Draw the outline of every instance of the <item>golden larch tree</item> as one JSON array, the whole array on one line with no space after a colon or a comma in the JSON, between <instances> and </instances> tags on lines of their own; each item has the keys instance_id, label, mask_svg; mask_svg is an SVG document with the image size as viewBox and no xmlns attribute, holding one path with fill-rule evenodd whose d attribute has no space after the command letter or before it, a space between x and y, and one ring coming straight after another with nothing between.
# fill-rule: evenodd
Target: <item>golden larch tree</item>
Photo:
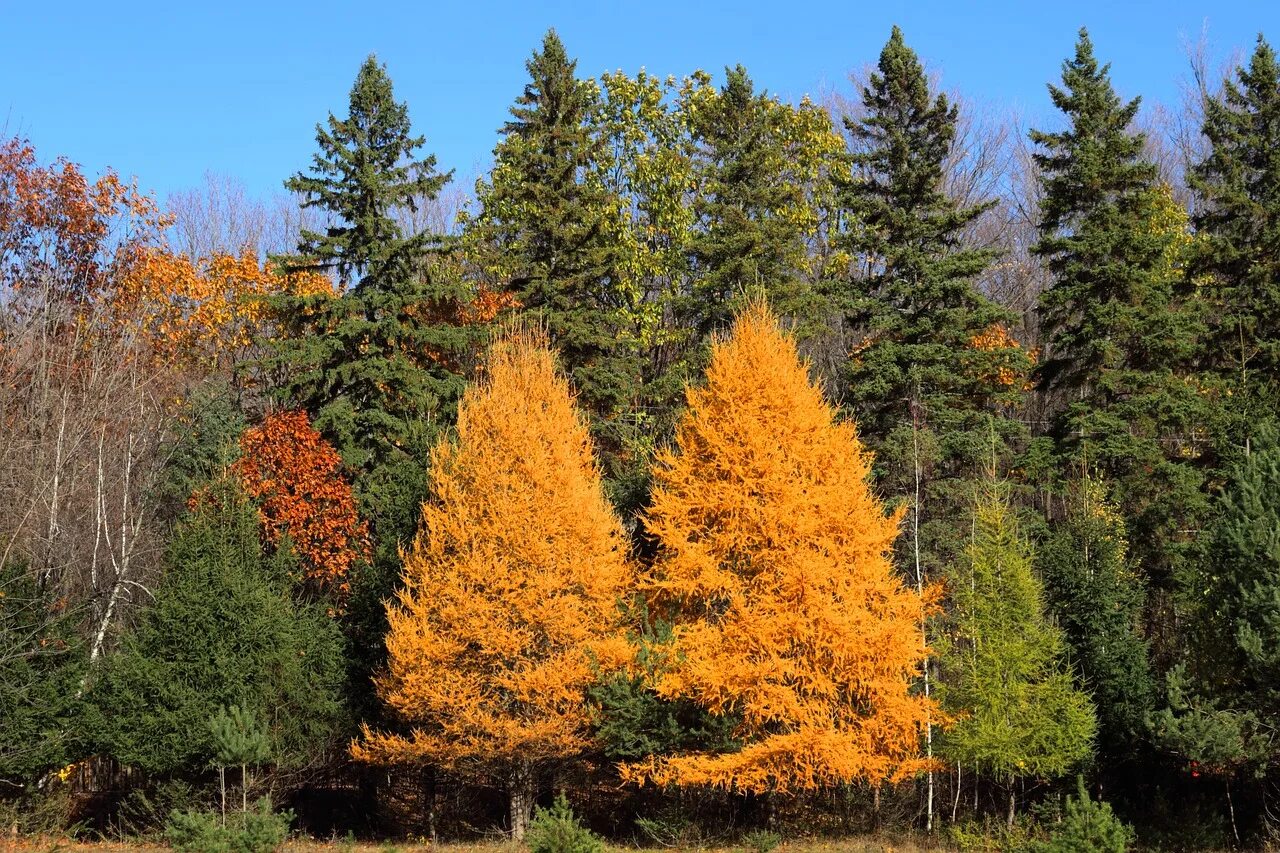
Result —
<instances>
[{"instance_id":1,"label":"golden larch tree","mask_svg":"<svg viewBox=\"0 0 1280 853\"><path fill-rule=\"evenodd\" d=\"M630 654L618 604L634 583L622 524L605 499L586 424L541 335L518 330L493 345L480 380L468 388L460 402L456 438L436 445L431 458L432 497L424 506L418 537L404 559L402 591L388 609L387 670L377 681L378 693L406 726L407 733L377 733L367 729L351 751L357 759L381 763L431 762L463 774L502 779L509 791L512 834L521 838L530 817L537 778L547 768L580 754L592 744L585 691L598 675L625 664Z\"/></svg>"},{"instance_id":2,"label":"golden larch tree","mask_svg":"<svg viewBox=\"0 0 1280 853\"><path fill-rule=\"evenodd\" d=\"M656 612L674 623L673 646L655 685L660 696L693 700L711 713L738 718L739 751L661 756L622 768L626 779L664 784L716 786L751 792L791 792L853 781L899 780L928 766L920 754L922 732L936 713L930 700L911 689L927 655L921 631L928 602L898 579L889 560L900 517L888 513L867 485L870 462L850 423L839 421L766 304L756 301L739 316L729 337L714 346L705 386L687 391L688 407L678 427L676 448L659 455L647 526L661 548L654 566L641 585Z\"/></svg>"}]
</instances>

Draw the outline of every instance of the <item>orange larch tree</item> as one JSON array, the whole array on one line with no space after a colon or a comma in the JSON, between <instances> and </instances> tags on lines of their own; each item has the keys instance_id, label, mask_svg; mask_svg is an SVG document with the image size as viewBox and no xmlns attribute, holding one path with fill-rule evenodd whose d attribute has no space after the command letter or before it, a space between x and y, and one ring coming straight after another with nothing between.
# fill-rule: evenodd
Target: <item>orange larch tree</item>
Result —
<instances>
[{"instance_id":1,"label":"orange larch tree","mask_svg":"<svg viewBox=\"0 0 1280 853\"><path fill-rule=\"evenodd\" d=\"M259 501L265 538L274 546L287 536L301 564L301 581L315 586L342 600L349 589L348 577L354 565L370 558L367 524L359 518L351 485L342 472L342 461L336 450L313 428L305 412L287 411L268 415L260 425L247 429L241 438L242 455L233 465L247 494Z\"/></svg>"},{"instance_id":2,"label":"orange larch tree","mask_svg":"<svg viewBox=\"0 0 1280 853\"><path fill-rule=\"evenodd\" d=\"M512 834L521 838L529 820L537 778L545 769L581 754L592 742L585 692L600 672L621 667L630 656L618 604L633 582L623 527L606 499L584 419L541 336L517 331L493 345L480 381L470 386L460 401L456 440L444 440L433 449L431 460L432 499L423 506L422 528L404 560L402 592L389 608L388 669L377 682L378 692L408 729L408 734L366 733L351 749L359 760L384 763L432 762L460 773L499 779L509 790Z\"/></svg>"},{"instance_id":3,"label":"orange larch tree","mask_svg":"<svg viewBox=\"0 0 1280 853\"><path fill-rule=\"evenodd\" d=\"M899 780L928 766L920 755L921 735L936 713L930 700L911 689L927 655L921 631L928 603L896 577L889 557L900 519L889 514L867 485L870 460L849 422L839 422L765 303L755 302L738 317L730 337L715 344L705 386L687 391L688 407L678 427L676 448L659 455L647 525L660 547L655 566L641 583L654 611L674 624L672 647L654 685L661 697L693 700L713 714L738 718L739 751L661 756L622 767L625 779L669 784L715 786L750 792L791 792L853 781Z\"/></svg>"}]
</instances>

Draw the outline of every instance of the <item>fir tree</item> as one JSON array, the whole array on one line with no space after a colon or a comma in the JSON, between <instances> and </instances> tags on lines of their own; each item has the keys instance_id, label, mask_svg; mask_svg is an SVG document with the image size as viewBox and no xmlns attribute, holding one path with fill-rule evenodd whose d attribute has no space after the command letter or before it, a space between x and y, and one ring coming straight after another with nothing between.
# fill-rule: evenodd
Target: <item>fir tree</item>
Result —
<instances>
[{"instance_id":1,"label":"fir tree","mask_svg":"<svg viewBox=\"0 0 1280 853\"><path fill-rule=\"evenodd\" d=\"M1140 562L1157 581L1166 585L1202 509L1201 474L1191 462L1204 450L1205 397L1196 383L1183 380L1184 370L1193 356L1197 330L1197 314L1179 303L1175 293L1187 240L1185 212L1156 181L1156 167L1143 156L1144 135L1129 130L1140 100L1122 101L1112 89L1108 66L1097 63L1087 32L1081 30L1074 57L1063 64L1063 86L1049 86L1053 102L1068 118L1068 127L1059 132L1032 131L1043 190L1039 241L1035 248L1051 275L1050 286L1040 295L1039 312L1047 342L1037 373L1039 387L1058 413L1052 430L1058 453L1078 465L1099 470L1113 487L1120 509L1128 519Z\"/></svg>"},{"instance_id":2,"label":"fir tree","mask_svg":"<svg viewBox=\"0 0 1280 853\"><path fill-rule=\"evenodd\" d=\"M1037 554L1037 562L1047 587L1051 609L1063 631L1072 660L1094 702L1099 722L1099 752L1107 767L1132 757L1146 738L1146 720L1155 705L1154 685L1141 625L1144 589L1129 560L1124 520L1107 499L1101 482L1087 475L1073 485L1067 517L1056 526Z\"/></svg>"},{"instance_id":3,"label":"fir tree","mask_svg":"<svg viewBox=\"0 0 1280 853\"><path fill-rule=\"evenodd\" d=\"M425 491L427 450L438 432L451 424L470 354L479 344L483 327L466 320L478 292L462 277L460 265L443 236L427 232L406 235L397 214L431 202L451 177L436 171L434 156L416 156L425 139L412 133L407 107L394 99L392 83L384 67L371 55L360 69L350 94L348 116L317 127L318 147L310 173L294 175L285 185L334 222L323 234L304 229L296 255L278 259L288 269L320 270L335 276L342 287L340 294L279 299L276 303L281 328L270 365L284 373L279 396L310 414L315 428L332 444L355 474L354 484L363 515L369 520L375 558L352 576L347 625L357 660L357 682L363 685L379 662L384 623L381 603L397 576L399 548L412 540Z\"/></svg>"},{"instance_id":4,"label":"fir tree","mask_svg":"<svg viewBox=\"0 0 1280 853\"><path fill-rule=\"evenodd\" d=\"M1234 707L1274 718L1280 711L1280 572L1280 433L1272 422L1255 431L1250 455L1237 464L1218 506L1217 517L1206 538L1204 561L1209 574L1202 586L1208 593L1201 611L1208 619L1208 636L1215 639L1203 649L1208 653L1204 670L1218 685L1214 692L1227 696Z\"/></svg>"},{"instance_id":5,"label":"fir tree","mask_svg":"<svg viewBox=\"0 0 1280 853\"><path fill-rule=\"evenodd\" d=\"M16 561L0 566L0 720L0 777L8 782L1 796L6 799L24 791L25 786L45 772L65 765L73 755L78 735L77 715L81 705L81 686L86 670L86 656L74 630L77 613L67 611L66 602L40 586L35 573Z\"/></svg>"},{"instance_id":6,"label":"fir tree","mask_svg":"<svg viewBox=\"0 0 1280 853\"><path fill-rule=\"evenodd\" d=\"M974 477L1021 427L1008 413L1018 405L1031 364L1028 353L1007 334L1013 316L976 291L974 281L992 261L993 252L965 247L964 230L990 206L962 207L944 193L945 164L955 135L958 110L944 95L932 96L920 62L896 26L862 95L866 116L844 122L855 144L852 176L840 184L840 204L849 228L840 241L867 275L840 285L842 310L858 342L849 368L847 399L858 421L860 433L874 450L882 488L893 495L916 490L919 475L925 565L936 569L959 545L951 520L969 498L959 480Z\"/></svg>"},{"instance_id":7,"label":"fir tree","mask_svg":"<svg viewBox=\"0 0 1280 853\"><path fill-rule=\"evenodd\" d=\"M576 65L552 29L526 65L530 78L502 130L503 138L494 151L496 164L488 181L477 184L480 213L468 223L467 241L482 266L512 295L522 311L536 314L551 338L588 414L611 479L633 476L622 457L633 438L627 414L638 393L639 358L627 319L634 297L624 286L624 222L619 199L605 186L605 171L611 167L610 153L596 128L600 94L594 83L576 78Z\"/></svg>"},{"instance_id":8,"label":"fir tree","mask_svg":"<svg viewBox=\"0 0 1280 853\"><path fill-rule=\"evenodd\" d=\"M990 480L976 499L973 511L972 538L963 559L954 565L947 582L949 604L940 645L938 694L944 710L958 721L941 737L941 755L1005 784L1009 793L1009 821L1013 821L1017 777L1027 776L1059 777L1089 757L1096 728L1095 714L1088 697L1076 689L1062 659L1065 648L1061 632L1047 618L1042 587L1032 570L1033 552L1020 529L1004 485Z\"/></svg>"},{"instance_id":9,"label":"fir tree","mask_svg":"<svg viewBox=\"0 0 1280 853\"><path fill-rule=\"evenodd\" d=\"M725 330L744 300L761 291L782 316L796 323L801 334L811 333L826 318L825 303L806 276L813 185L801 177L795 148L808 145L819 151L838 142L826 114L805 102L795 109L757 89L744 67L726 68L726 81L717 93L700 86L686 106L696 149L694 171L695 192L692 203L696 229L688 245L691 283L682 312L701 350L714 332ZM706 352L692 363L700 367ZM830 176L820 173L815 180L828 180Z\"/></svg>"},{"instance_id":10,"label":"fir tree","mask_svg":"<svg viewBox=\"0 0 1280 853\"><path fill-rule=\"evenodd\" d=\"M1280 64L1272 47L1260 35L1247 67L1237 68L1237 81L1225 80L1221 96L1206 98L1203 132L1210 145L1207 157L1191 169L1187 177L1198 198L1193 219L1197 237L1191 283L1210 305L1210 325L1201 350L1205 365L1225 377L1231 390L1234 415L1229 440L1240 445L1257 418L1274 412L1280 400L1280 214Z\"/></svg>"},{"instance_id":11,"label":"fir tree","mask_svg":"<svg viewBox=\"0 0 1280 853\"><path fill-rule=\"evenodd\" d=\"M340 697L343 669L339 628L318 607L293 603L289 595L292 566L286 549L269 561L263 554L257 513L241 492L229 483L215 483L201 494L197 505L178 527L166 554L164 575L138 625L90 684L85 730L92 746L122 763L160 774L199 771L215 756L215 740L207 722L223 707L236 705L266 721L271 750L282 766L301 767L316 757L339 735L344 718Z\"/></svg>"}]
</instances>

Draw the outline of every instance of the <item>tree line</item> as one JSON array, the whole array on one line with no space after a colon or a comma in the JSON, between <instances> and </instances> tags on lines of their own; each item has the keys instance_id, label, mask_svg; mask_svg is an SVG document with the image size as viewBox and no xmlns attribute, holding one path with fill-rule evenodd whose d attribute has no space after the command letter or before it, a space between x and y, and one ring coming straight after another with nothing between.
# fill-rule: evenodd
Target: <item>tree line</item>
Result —
<instances>
[{"instance_id":1,"label":"tree line","mask_svg":"<svg viewBox=\"0 0 1280 853\"><path fill-rule=\"evenodd\" d=\"M304 831L465 833L477 814L521 837L538 803L566 790L588 822L613 836L686 841L745 825L808 833L886 828L985 833L1010 847L1056 824L1066 791L1104 798L1152 845L1260 844L1276 830L1280 650L1280 158L1280 63L1265 39L1217 86L1203 75L1176 148L1140 129L1139 100L1119 97L1085 30L1048 91L1060 120L1018 142L939 88L896 26L853 100L787 103L758 87L741 66L679 79L617 72L586 80L553 30L534 53L486 172L466 200L430 154L375 56L361 65L345 113L318 124L312 165L286 180L290 205L256 213L224 187L171 199L168 210L110 171L93 181L65 159L44 164L20 137L0 144L0 409L6 428L0 483L10 510L0 525L0 800L8 824L30 832L74 825L127 835L211 808L249 819L289 804Z\"/></svg>"}]
</instances>

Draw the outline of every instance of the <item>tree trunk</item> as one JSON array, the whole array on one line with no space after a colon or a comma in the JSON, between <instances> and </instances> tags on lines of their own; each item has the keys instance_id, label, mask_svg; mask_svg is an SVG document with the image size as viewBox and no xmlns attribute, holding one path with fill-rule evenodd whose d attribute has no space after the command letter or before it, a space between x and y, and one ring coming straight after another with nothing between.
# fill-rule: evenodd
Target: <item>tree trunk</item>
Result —
<instances>
[{"instance_id":1,"label":"tree trunk","mask_svg":"<svg viewBox=\"0 0 1280 853\"><path fill-rule=\"evenodd\" d=\"M1011 779L1009 787L1008 813L1007 822L1008 828L1012 829L1015 820L1016 800L1016 790Z\"/></svg>"},{"instance_id":2,"label":"tree trunk","mask_svg":"<svg viewBox=\"0 0 1280 853\"><path fill-rule=\"evenodd\" d=\"M532 815L535 796L533 768L529 763L517 763L513 769L509 779L509 812L511 836L516 841L523 841Z\"/></svg>"}]
</instances>

